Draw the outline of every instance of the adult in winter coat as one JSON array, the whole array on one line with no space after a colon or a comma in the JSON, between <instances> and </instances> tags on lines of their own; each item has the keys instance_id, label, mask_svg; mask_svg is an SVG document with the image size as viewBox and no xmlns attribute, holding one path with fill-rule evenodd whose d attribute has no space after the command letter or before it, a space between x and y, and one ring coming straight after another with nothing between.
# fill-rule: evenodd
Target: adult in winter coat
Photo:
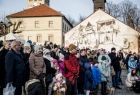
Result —
<instances>
[{"instance_id":1,"label":"adult in winter coat","mask_svg":"<svg viewBox=\"0 0 140 95\"><path fill-rule=\"evenodd\" d=\"M79 73L79 65L78 61L76 57L76 46L72 44L69 45L69 50L70 54L68 58L64 60L65 70L66 83L68 88L67 87L66 95L77 95L77 80Z\"/></svg>"},{"instance_id":2,"label":"adult in winter coat","mask_svg":"<svg viewBox=\"0 0 140 95\"><path fill-rule=\"evenodd\" d=\"M99 54L99 58L101 58L100 62L99 60L99 65L98 66L100 70L101 74L101 94L103 95L107 95L107 91L106 93L107 87L107 82L109 78L111 73L110 70L110 63L108 63L108 60L106 56L102 55L100 56Z\"/></svg>"},{"instance_id":3,"label":"adult in winter coat","mask_svg":"<svg viewBox=\"0 0 140 95\"><path fill-rule=\"evenodd\" d=\"M80 94L84 94L84 77L85 73L84 75L85 71L84 67L85 63L88 63L88 59L86 54L86 50L84 49L80 51L80 58L79 59L80 63L80 67L78 80L77 85L78 83L78 93Z\"/></svg>"},{"instance_id":4,"label":"adult in winter coat","mask_svg":"<svg viewBox=\"0 0 140 95\"><path fill-rule=\"evenodd\" d=\"M116 50L117 49L113 48L111 49L111 53L109 53L109 56L111 60L111 67L112 65L115 72L115 75L112 76L112 80L113 86L114 87L118 89L122 89L119 87L120 75L121 68L120 65L120 59L121 58L117 57Z\"/></svg>"},{"instance_id":5,"label":"adult in winter coat","mask_svg":"<svg viewBox=\"0 0 140 95\"><path fill-rule=\"evenodd\" d=\"M16 95L21 95L22 91L22 86L24 85L25 81L25 73L26 67L24 62L23 57L20 52L21 47L21 43L18 41L13 41L11 44L11 50L6 54L5 61L6 78L6 80L7 83L12 83L14 87L15 86L16 87L15 94Z\"/></svg>"},{"instance_id":6,"label":"adult in winter coat","mask_svg":"<svg viewBox=\"0 0 140 95\"><path fill-rule=\"evenodd\" d=\"M34 52L32 52L29 58L30 72L30 79L35 79L39 77L39 75L44 73L45 75L46 71L46 67L43 57L43 50L41 46L37 45L34 47Z\"/></svg>"},{"instance_id":7,"label":"adult in winter coat","mask_svg":"<svg viewBox=\"0 0 140 95\"><path fill-rule=\"evenodd\" d=\"M24 61L26 66L26 81L30 80L29 79L30 72L29 63L29 59L31 52L31 47L30 43L26 42L24 45L23 50Z\"/></svg>"},{"instance_id":8,"label":"adult in winter coat","mask_svg":"<svg viewBox=\"0 0 140 95\"><path fill-rule=\"evenodd\" d=\"M44 48L43 51L43 56L46 66L46 94L49 95L51 94L52 90L51 88L53 88L49 86L52 82L53 80L54 75L55 77L56 69L53 68L51 64L54 64L52 62L54 59L50 56L50 52L51 52L48 48Z\"/></svg>"},{"instance_id":9,"label":"adult in winter coat","mask_svg":"<svg viewBox=\"0 0 140 95\"><path fill-rule=\"evenodd\" d=\"M3 89L5 86L5 72L6 74L5 69L5 57L10 48L10 42L4 42L4 46L0 48L0 77L1 75L0 84L0 95L2 95Z\"/></svg>"}]
</instances>

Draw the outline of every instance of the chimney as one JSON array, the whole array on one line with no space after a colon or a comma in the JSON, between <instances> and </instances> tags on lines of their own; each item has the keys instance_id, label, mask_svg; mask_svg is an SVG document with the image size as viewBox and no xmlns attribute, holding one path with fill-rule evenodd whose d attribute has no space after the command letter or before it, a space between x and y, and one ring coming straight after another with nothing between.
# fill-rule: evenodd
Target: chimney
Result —
<instances>
[{"instance_id":1,"label":"chimney","mask_svg":"<svg viewBox=\"0 0 140 95\"><path fill-rule=\"evenodd\" d=\"M45 2L49 7L50 3L50 0L45 0Z\"/></svg>"},{"instance_id":2,"label":"chimney","mask_svg":"<svg viewBox=\"0 0 140 95\"><path fill-rule=\"evenodd\" d=\"M37 6L43 4L47 4L49 7L50 1L51 0L27 0L28 6L28 8L33 8L31 7Z\"/></svg>"},{"instance_id":3,"label":"chimney","mask_svg":"<svg viewBox=\"0 0 140 95\"><path fill-rule=\"evenodd\" d=\"M105 11L105 6L106 0L92 0L94 4L94 11L92 12L95 12L99 9L101 9Z\"/></svg>"}]
</instances>

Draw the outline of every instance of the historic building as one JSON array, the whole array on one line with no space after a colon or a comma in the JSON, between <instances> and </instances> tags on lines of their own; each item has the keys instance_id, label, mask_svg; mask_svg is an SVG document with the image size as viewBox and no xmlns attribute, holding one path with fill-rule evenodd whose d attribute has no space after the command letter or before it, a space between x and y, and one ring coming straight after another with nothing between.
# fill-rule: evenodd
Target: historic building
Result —
<instances>
[{"instance_id":1,"label":"historic building","mask_svg":"<svg viewBox=\"0 0 140 95\"><path fill-rule=\"evenodd\" d=\"M64 15L57 11L49 7L46 2L50 0L28 0L29 3L28 4L32 6L32 4L35 4L30 2L36 1L41 2L45 2L45 4L42 4L34 6L31 8L26 9L22 11L9 15L6 17L13 23L13 27L10 28L10 30L14 30L12 31L16 32L20 35L19 36L26 40L32 40L34 42L38 42L36 43L42 44L46 41L49 41L55 43L59 45L63 45L64 41L64 33L71 29L72 27L71 23L70 23ZM17 27L16 31L13 29L15 25L17 25L20 27Z\"/></svg>"},{"instance_id":2,"label":"historic building","mask_svg":"<svg viewBox=\"0 0 140 95\"><path fill-rule=\"evenodd\" d=\"M132 28L126 25L120 21L111 16L102 10L104 10L104 5L102 4L101 5L99 4L97 8L95 8L95 12L96 13L91 14L89 17L69 31L65 34L65 46L67 46L72 43L76 45L80 48L88 48L97 49L104 48L108 50L109 52L112 47L116 47L117 50L119 50L121 49L125 51L131 51L136 52L140 51L139 45L140 46L139 32L138 32ZM94 2L97 1L102 1L102 3L105 1L106 0L93 0ZM96 7L97 6L95 2L95 7Z\"/></svg>"}]
</instances>

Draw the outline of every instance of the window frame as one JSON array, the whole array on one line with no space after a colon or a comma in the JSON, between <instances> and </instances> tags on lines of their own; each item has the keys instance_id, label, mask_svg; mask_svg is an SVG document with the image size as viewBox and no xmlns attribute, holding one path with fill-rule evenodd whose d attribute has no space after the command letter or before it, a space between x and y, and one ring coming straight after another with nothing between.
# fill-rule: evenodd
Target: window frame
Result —
<instances>
[{"instance_id":1,"label":"window frame","mask_svg":"<svg viewBox=\"0 0 140 95\"><path fill-rule=\"evenodd\" d=\"M35 28L39 28L39 21L35 20L37 21L34 21L34 26Z\"/></svg>"},{"instance_id":2,"label":"window frame","mask_svg":"<svg viewBox=\"0 0 140 95\"><path fill-rule=\"evenodd\" d=\"M48 23L48 27L51 28L53 28L53 24L54 24L52 20L51 19Z\"/></svg>"},{"instance_id":3,"label":"window frame","mask_svg":"<svg viewBox=\"0 0 140 95\"><path fill-rule=\"evenodd\" d=\"M36 39L37 42L40 43L42 42L42 35L41 34L37 34Z\"/></svg>"}]
</instances>

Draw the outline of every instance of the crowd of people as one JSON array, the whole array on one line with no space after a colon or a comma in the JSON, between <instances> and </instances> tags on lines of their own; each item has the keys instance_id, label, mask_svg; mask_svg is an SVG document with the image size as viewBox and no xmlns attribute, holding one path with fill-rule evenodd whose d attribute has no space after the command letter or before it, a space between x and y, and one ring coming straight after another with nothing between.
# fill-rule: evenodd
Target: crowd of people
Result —
<instances>
[{"instance_id":1,"label":"crowd of people","mask_svg":"<svg viewBox=\"0 0 140 95\"><path fill-rule=\"evenodd\" d=\"M47 42L43 45L37 45L29 41L25 42L24 44L19 41L8 41L2 42L1 40L0 45L0 77L1 75L0 84L0 95L3 95L3 90L7 84L11 84L16 88L15 95L22 95L23 92L26 95L91 95L97 95L100 89L101 95L105 95L109 94L109 88L121 89L120 85L124 85L124 82L122 82L121 75L122 69L125 67L128 73L125 83L127 87L131 87L136 86L136 80L139 80L140 72L140 57L138 54L130 52L125 54L122 50L118 51L117 52L115 48L111 48L110 52L104 49L92 50L87 48L85 49L78 49L78 47L71 43L68 47L61 47L51 42Z\"/></svg>"}]
</instances>

